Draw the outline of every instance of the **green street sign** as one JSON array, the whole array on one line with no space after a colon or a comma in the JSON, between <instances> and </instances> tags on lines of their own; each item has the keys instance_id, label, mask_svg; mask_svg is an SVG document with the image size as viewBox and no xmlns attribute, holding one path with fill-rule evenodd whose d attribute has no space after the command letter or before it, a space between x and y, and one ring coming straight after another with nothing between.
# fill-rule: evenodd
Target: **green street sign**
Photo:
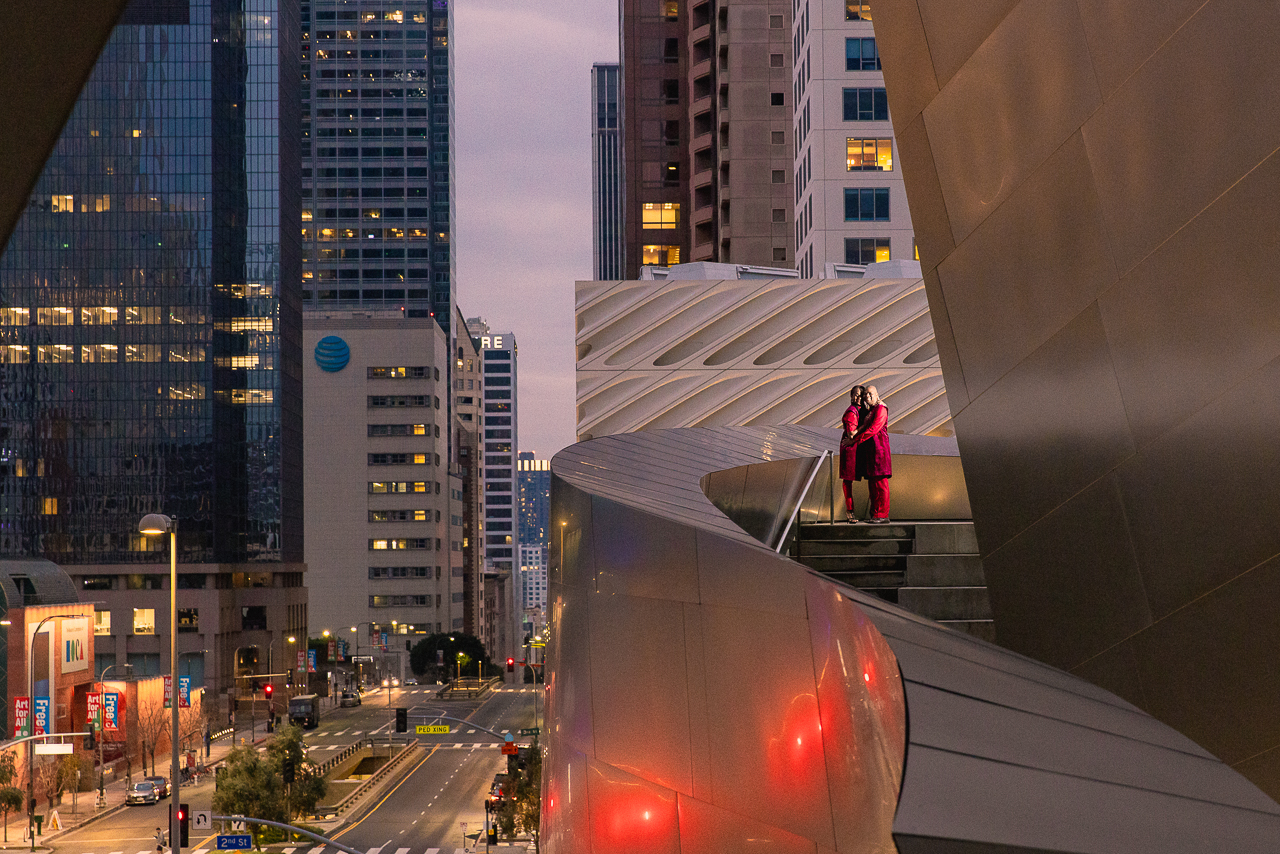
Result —
<instances>
[{"instance_id":1,"label":"green street sign","mask_svg":"<svg viewBox=\"0 0 1280 854\"><path fill-rule=\"evenodd\" d=\"M538 735L541 729L536 727L534 728L526 728L520 730L520 736L531 736Z\"/></svg>"}]
</instances>

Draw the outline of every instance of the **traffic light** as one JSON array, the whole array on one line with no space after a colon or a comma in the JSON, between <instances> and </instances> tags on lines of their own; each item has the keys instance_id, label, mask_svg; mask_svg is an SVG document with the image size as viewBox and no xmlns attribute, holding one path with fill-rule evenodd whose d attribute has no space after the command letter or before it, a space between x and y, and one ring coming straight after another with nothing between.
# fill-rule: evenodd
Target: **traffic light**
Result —
<instances>
[{"instance_id":1,"label":"traffic light","mask_svg":"<svg viewBox=\"0 0 1280 854\"><path fill-rule=\"evenodd\" d=\"M395 732L407 732L408 727L407 716L407 708L396 708L396 717Z\"/></svg>"},{"instance_id":2,"label":"traffic light","mask_svg":"<svg viewBox=\"0 0 1280 854\"><path fill-rule=\"evenodd\" d=\"M91 751L95 750L97 746L96 741L96 732L90 724L90 729L85 733L84 748L86 750Z\"/></svg>"},{"instance_id":3,"label":"traffic light","mask_svg":"<svg viewBox=\"0 0 1280 854\"><path fill-rule=\"evenodd\" d=\"M188 847L189 843L190 817L189 804L183 804L178 805L179 841L180 847Z\"/></svg>"},{"instance_id":4,"label":"traffic light","mask_svg":"<svg viewBox=\"0 0 1280 854\"><path fill-rule=\"evenodd\" d=\"M296 778L296 768L293 756L286 753L282 759L281 767L283 781L286 785L294 782Z\"/></svg>"},{"instance_id":5,"label":"traffic light","mask_svg":"<svg viewBox=\"0 0 1280 854\"><path fill-rule=\"evenodd\" d=\"M266 700L271 700L273 693L274 688L272 684L268 683L264 688L264 692Z\"/></svg>"},{"instance_id":6,"label":"traffic light","mask_svg":"<svg viewBox=\"0 0 1280 854\"><path fill-rule=\"evenodd\" d=\"M510 673L514 672L514 658L508 656L507 660L506 665L507 672Z\"/></svg>"}]
</instances>

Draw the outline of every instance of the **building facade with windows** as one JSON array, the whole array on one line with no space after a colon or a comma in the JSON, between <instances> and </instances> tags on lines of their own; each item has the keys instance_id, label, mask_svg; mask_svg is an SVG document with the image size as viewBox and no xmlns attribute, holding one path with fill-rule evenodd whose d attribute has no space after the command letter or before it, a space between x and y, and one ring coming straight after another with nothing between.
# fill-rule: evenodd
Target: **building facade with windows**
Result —
<instances>
[{"instance_id":1,"label":"building facade with windows","mask_svg":"<svg viewBox=\"0 0 1280 854\"><path fill-rule=\"evenodd\" d=\"M518 648L520 616L517 606L518 564L518 498L516 468L518 427L517 418L517 344L513 333L494 333L482 318L468 318L468 331L479 342L483 369L483 449L484 519L482 528L484 540L484 580L482 622L479 636L495 661L513 655Z\"/></svg>"},{"instance_id":2,"label":"building facade with windows","mask_svg":"<svg viewBox=\"0 0 1280 854\"><path fill-rule=\"evenodd\" d=\"M890 116L869 3L826 0L802 0L792 28L796 58L792 88L795 97L793 174L795 183L794 227L798 268L804 277L821 275L827 263L862 265L892 260L915 260L914 234Z\"/></svg>"},{"instance_id":3,"label":"building facade with windows","mask_svg":"<svg viewBox=\"0 0 1280 854\"><path fill-rule=\"evenodd\" d=\"M308 310L304 317L306 400L306 511L313 634L359 627L361 646L381 646L380 635L415 635L465 628L461 483L450 483L447 363L449 352L444 331L432 318L403 318L399 311L369 312ZM397 641L388 645L397 653L406 647Z\"/></svg>"},{"instance_id":4,"label":"building facade with windows","mask_svg":"<svg viewBox=\"0 0 1280 854\"><path fill-rule=\"evenodd\" d=\"M624 264L624 246L623 237L624 207L619 123L620 115L620 66L616 63L596 63L591 68L592 113L593 269L595 278L602 280L621 278Z\"/></svg>"},{"instance_id":5,"label":"building facade with windows","mask_svg":"<svg viewBox=\"0 0 1280 854\"><path fill-rule=\"evenodd\" d=\"M483 368L479 341L471 337L461 313L455 306L454 328L458 333L455 339L456 351L453 372L453 438L452 451L455 456L455 468L461 480L462 506L460 517L463 555L464 631L478 637L482 602L484 555L483 533L484 513L484 497L482 468Z\"/></svg>"},{"instance_id":6,"label":"building facade with windows","mask_svg":"<svg viewBox=\"0 0 1280 854\"><path fill-rule=\"evenodd\" d=\"M537 633L545 623L547 559L551 527L549 518L551 481L550 460L538 459L533 452L524 451L518 453L519 505L518 535L520 562L520 595L523 614L522 637Z\"/></svg>"},{"instance_id":7,"label":"building facade with windows","mask_svg":"<svg viewBox=\"0 0 1280 854\"><path fill-rule=\"evenodd\" d=\"M296 4L264 2L253 15L218 0L136 0L125 10L86 83L0 261L0 556L50 559L72 575L83 599L97 601L96 666L133 664L139 676L168 668L168 541L136 532L141 516L155 511L177 518L181 669L215 691L227 689L253 651L306 628L302 524L298 86L299 23Z\"/></svg>"},{"instance_id":8,"label":"building facade with windows","mask_svg":"<svg viewBox=\"0 0 1280 854\"><path fill-rule=\"evenodd\" d=\"M402 310L407 317L433 317L448 331L454 302L453 197L451 66L452 15L449 0L406 0L389 5L381 0L303 0L302 230L304 301L310 307Z\"/></svg>"},{"instance_id":9,"label":"building facade with windows","mask_svg":"<svg viewBox=\"0 0 1280 854\"><path fill-rule=\"evenodd\" d=\"M795 263L795 242L790 220L793 207L791 128L793 102L791 24L793 13L791 0L760 0L716 6L711 0L623 0L621 11L625 249L625 278L637 279L641 265L667 266L693 261L781 265Z\"/></svg>"}]
</instances>

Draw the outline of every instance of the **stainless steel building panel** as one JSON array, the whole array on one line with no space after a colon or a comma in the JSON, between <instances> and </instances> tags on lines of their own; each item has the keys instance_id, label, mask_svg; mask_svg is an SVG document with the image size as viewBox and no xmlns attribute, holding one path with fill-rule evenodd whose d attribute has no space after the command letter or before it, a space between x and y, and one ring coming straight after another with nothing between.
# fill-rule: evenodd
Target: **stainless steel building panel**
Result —
<instances>
[{"instance_id":1,"label":"stainless steel building panel","mask_svg":"<svg viewBox=\"0 0 1280 854\"><path fill-rule=\"evenodd\" d=\"M1018 0L994 0L963 6L941 0L920 0L917 4L923 25L928 34L928 56L931 60L939 87L945 87L949 81L1017 4Z\"/></svg>"},{"instance_id":2,"label":"stainless steel building panel","mask_svg":"<svg viewBox=\"0 0 1280 854\"><path fill-rule=\"evenodd\" d=\"M682 852L713 852L766 851L770 854L815 854L816 850L813 841L756 820L740 810L719 806L694 798L679 796L678 803Z\"/></svg>"},{"instance_id":3,"label":"stainless steel building panel","mask_svg":"<svg viewBox=\"0 0 1280 854\"><path fill-rule=\"evenodd\" d=\"M628 854L680 854L679 825L676 793L629 774L624 770L608 764L587 759L587 785L591 807L590 850L596 852L624 852Z\"/></svg>"},{"instance_id":4,"label":"stainless steel building panel","mask_svg":"<svg viewBox=\"0 0 1280 854\"><path fill-rule=\"evenodd\" d=\"M806 609L803 578L779 574L776 566L766 559L768 555L761 548L729 541L700 530L697 534L698 554L699 601L704 605L774 613L794 618L804 618Z\"/></svg>"},{"instance_id":5,"label":"stainless steel building panel","mask_svg":"<svg viewBox=\"0 0 1280 854\"><path fill-rule=\"evenodd\" d=\"M696 549L693 531L687 526L616 504L596 497L593 501L593 523L605 534L596 540L596 592L603 595L624 595L696 602L698 589Z\"/></svg>"},{"instance_id":6,"label":"stainless steel building panel","mask_svg":"<svg viewBox=\"0 0 1280 854\"><path fill-rule=\"evenodd\" d=\"M1103 97L1107 98L1202 7L1206 5L1204 0L1164 0L1158 3L1136 3L1131 0L1078 0L1089 47L1089 57Z\"/></svg>"}]
</instances>

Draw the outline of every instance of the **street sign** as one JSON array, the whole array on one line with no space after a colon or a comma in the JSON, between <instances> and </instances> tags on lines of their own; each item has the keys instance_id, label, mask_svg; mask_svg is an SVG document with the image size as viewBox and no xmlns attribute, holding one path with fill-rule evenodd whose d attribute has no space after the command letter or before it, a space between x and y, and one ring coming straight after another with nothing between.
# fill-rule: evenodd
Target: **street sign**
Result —
<instances>
[{"instance_id":1,"label":"street sign","mask_svg":"<svg viewBox=\"0 0 1280 854\"><path fill-rule=\"evenodd\" d=\"M501 751L502 755L518 755L518 750L517 745L513 742L505 742L502 744Z\"/></svg>"},{"instance_id":2,"label":"street sign","mask_svg":"<svg viewBox=\"0 0 1280 854\"><path fill-rule=\"evenodd\" d=\"M252 848L252 840L250 834L228 834L228 835L217 835L217 850L246 850Z\"/></svg>"},{"instance_id":3,"label":"street sign","mask_svg":"<svg viewBox=\"0 0 1280 854\"><path fill-rule=\"evenodd\" d=\"M540 728L535 727L533 728L524 728L520 730L520 736L532 736L540 734Z\"/></svg>"},{"instance_id":4,"label":"street sign","mask_svg":"<svg viewBox=\"0 0 1280 854\"><path fill-rule=\"evenodd\" d=\"M35 746L35 754L41 755L70 754L74 752L74 746L68 743L64 744L37 743Z\"/></svg>"},{"instance_id":5,"label":"street sign","mask_svg":"<svg viewBox=\"0 0 1280 854\"><path fill-rule=\"evenodd\" d=\"M232 815L232 831L242 831L246 830L246 823L243 815Z\"/></svg>"},{"instance_id":6,"label":"street sign","mask_svg":"<svg viewBox=\"0 0 1280 854\"><path fill-rule=\"evenodd\" d=\"M208 830L212 829L212 812L209 810L194 810L192 813L192 828L198 830Z\"/></svg>"},{"instance_id":7,"label":"street sign","mask_svg":"<svg viewBox=\"0 0 1280 854\"><path fill-rule=\"evenodd\" d=\"M436 734L441 735L450 733L451 729L449 725L416 725L416 734L423 735L427 735Z\"/></svg>"}]
</instances>

